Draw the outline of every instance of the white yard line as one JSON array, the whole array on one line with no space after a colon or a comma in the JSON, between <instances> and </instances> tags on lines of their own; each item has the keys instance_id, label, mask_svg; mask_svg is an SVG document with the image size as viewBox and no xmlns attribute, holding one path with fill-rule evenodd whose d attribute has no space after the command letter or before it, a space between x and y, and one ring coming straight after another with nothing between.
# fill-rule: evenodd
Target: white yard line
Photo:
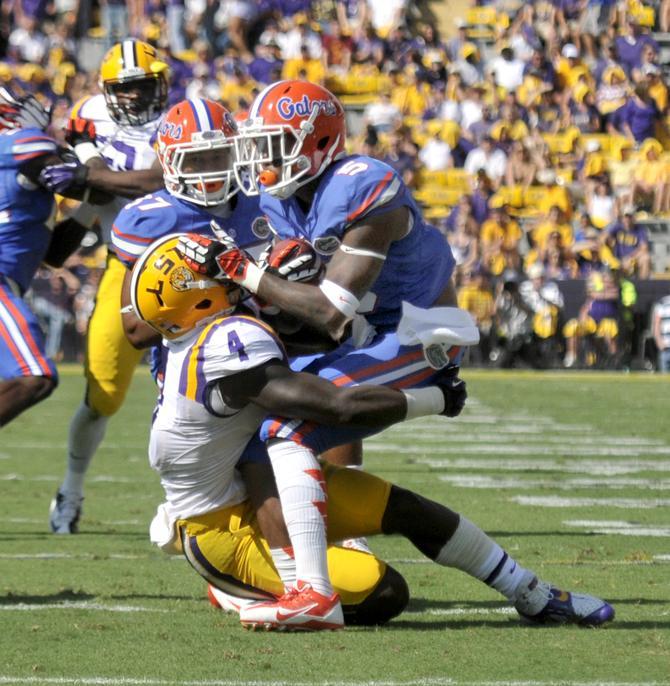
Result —
<instances>
[{"instance_id":1,"label":"white yard line","mask_svg":"<svg viewBox=\"0 0 670 686\"><path fill-rule=\"evenodd\" d=\"M453 475L439 475L439 480L461 488L484 489L514 489L518 490L531 489L552 489L567 490L597 488L617 489L630 488L641 488L647 490L670 490L670 479L619 478L615 477L604 478L570 478L561 480L555 479L530 479L517 476L505 477L499 477L486 475L457 474Z\"/></svg>"},{"instance_id":2,"label":"white yard line","mask_svg":"<svg viewBox=\"0 0 670 686\"><path fill-rule=\"evenodd\" d=\"M557 496L527 496L519 495L509 499L514 502L521 505L528 506L554 508L597 507L609 507L625 509L650 509L670 506L670 499L660 499L606 498L569 498Z\"/></svg>"},{"instance_id":3,"label":"white yard line","mask_svg":"<svg viewBox=\"0 0 670 686\"><path fill-rule=\"evenodd\" d=\"M43 553L0 553L0 559L28 560L33 559L45 560L58 559L73 559L102 561L111 559L118 560L127 560L148 559L153 556L147 555L121 554L111 554L107 555L80 553L75 554L67 553L56 553L47 552Z\"/></svg>"},{"instance_id":4,"label":"white yard line","mask_svg":"<svg viewBox=\"0 0 670 686\"><path fill-rule=\"evenodd\" d=\"M446 458L442 459L426 458L417 460L417 464L423 464L436 469L469 469L481 471L541 471L575 473L604 476L629 474L643 472L670 472L670 460L586 460L578 459L556 460L539 458L535 459L518 459L510 458L498 459Z\"/></svg>"},{"instance_id":5,"label":"white yard line","mask_svg":"<svg viewBox=\"0 0 670 686\"><path fill-rule=\"evenodd\" d=\"M9 473L0 475L0 481L15 481L38 482L58 482L62 481L62 475L45 475L27 476L17 473ZM98 475L86 480L89 483L107 483L138 484L155 483L156 479L139 479L120 476L102 475Z\"/></svg>"},{"instance_id":6,"label":"white yard line","mask_svg":"<svg viewBox=\"0 0 670 686\"><path fill-rule=\"evenodd\" d=\"M43 610L77 610L128 613L144 612L165 613L171 612L170 610L159 608L154 608L142 606L120 605L107 605L99 603L86 601L65 601L57 603L30 603L0 604L0 611L26 611L33 612Z\"/></svg>"},{"instance_id":7,"label":"white yard line","mask_svg":"<svg viewBox=\"0 0 670 686\"><path fill-rule=\"evenodd\" d=\"M642 446L638 448L630 446L619 446L581 445L578 440L552 445L541 444L531 445L521 443L517 444L498 442L475 444L468 444L454 440L448 440L438 447L430 444L423 446L419 440L412 439L419 445L412 445L383 442L365 442L365 451L372 453L386 453L391 450L403 454L437 454L518 455L596 456L613 456L630 457L652 455L670 455L670 446Z\"/></svg>"},{"instance_id":8,"label":"white yard line","mask_svg":"<svg viewBox=\"0 0 670 686\"><path fill-rule=\"evenodd\" d=\"M541 564L544 566L562 566L575 567L582 566L605 567L609 566L614 567L625 567L661 565L670 563L670 554L668 555L656 555L650 560L637 559L627 560L577 560L573 559L565 560L542 560ZM419 565L428 564L436 564L427 558L384 558L387 563L392 564L415 564ZM544 536L543 532L538 532L537 536Z\"/></svg>"},{"instance_id":9,"label":"white yard line","mask_svg":"<svg viewBox=\"0 0 670 686\"><path fill-rule=\"evenodd\" d=\"M670 537L670 525L664 525L642 524L624 521L598 520L567 520L562 523L569 527L585 529L589 533L613 535L637 536L648 537Z\"/></svg>"},{"instance_id":10,"label":"white yard line","mask_svg":"<svg viewBox=\"0 0 670 686\"><path fill-rule=\"evenodd\" d=\"M408 680L325 681L299 682L294 680L288 681L269 681L255 680L251 681L235 680L167 680L147 678L139 679L124 677L20 677L16 678L0 676L0 683L51 684L69 684L87 686L209 686L380 686L668 686L670 682L664 681L619 682L605 681L572 681L568 680L554 681L462 681L445 677L431 677Z\"/></svg>"},{"instance_id":11,"label":"white yard line","mask_svg":"<svg viewBox=\"0 0 670 686\"><path fill-rule=\"evenodd\" d=\"M21 677L0 675L0 684L52 684L62 686L232 686L670 686L670 681L639 681L635 682L615 681L528 680L522 681L469 681L454 679L447 677L429 677L406 680L381 680L347 681L341 680L333 681L259 680L179 680L171 679L91 676L87 677L49 677L35 676Z\"/></svg>"},{"instance_id":12,"label":"white yard line","mask_svg":"<svg viewBox=\"0 0 670 686\"><path fill-rule=\"evenodd\" d=\"M105 526L146 526L148 533L149 519L144 521L132 519L134 520L112 520L100 521L96 520L96 525ZM21 524L42 525L47 531L47 525L44 519L30 518L21 518L18 517L14 518L7 518L6 522Z\"/></svg>"},{"instance_id":13,"label":"white yard line","mask_svg":"<svg viewBox=\"0 0 670 686\"><path fill-rule=\"evenodd\" d=\"M446 443L450 446L484 443L528 444L557 444L565 446L567 440L565 436L534 432L508 434L503 439L498 432L479 432L454 436L440 432L421 431L418 435L408 435L408 440L421 444ZM603 447L617 447L626 446L640 450L645 446L654 447L668 447L661 441L653 439L648 439L590 436L580 436L576 441L572 439L571 443L578 442L579 446L584 445ZM397 439L403 438L399 433L388 438Z\"/></svg>"},{"instance_id":14,"label":"white yard line","mask_svg":"<svg viewBox=\"0 0 670 686\"><path fill-rule=\"evenodd\" d=\"M502 606L497 608L451 608L447 609L439 608L429 608L419 611L405 611L402 615L403 617L415 615L447 616L488 615L517 615L516 610L512 607Z\"/></svg>"}]
</instances>

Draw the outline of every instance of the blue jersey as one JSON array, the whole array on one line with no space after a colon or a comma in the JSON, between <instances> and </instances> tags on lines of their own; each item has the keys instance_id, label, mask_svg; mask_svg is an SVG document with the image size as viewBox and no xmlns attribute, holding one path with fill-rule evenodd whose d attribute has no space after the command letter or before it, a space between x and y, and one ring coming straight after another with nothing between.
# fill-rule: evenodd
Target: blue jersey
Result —
<instances>
[{"instance_id":1,"label":"blue jersey","mask_svg":"<svg viewBox=\"0 0 670 686\"><path fill-rule=\"evenodd\" d=\"M16 282L22 291L27 290L34 274L47 251L52 234L46 225L54 206L53 194L37 186L20 173L21 166L35 158L58 151L57 143L41 130L31 128L0 132L0 275L4 275Z\"/></svg>"},{"instance_id":2,"label":"blue jersey","mask_svg":"<svg viewBox=\"0 0 670 686\"><path fill-rule=\"evenodd\" d=\"M267 238L261 238L253 232L261 233L265 223L259 207L258 198L249 198L239 193L232 198L226 206L207 208L174 197L166 190L160 190L133 201L126 205L117 216L112 227L112 242L114 250L121 261L130 268L152 242L168 234L189 232L214 236L210 223L213 219L241 247L249 248L266 245Z\"/></svg>"},{"instance_id":3,"label":"blue jersey","mask_svg":"<svg viewBox=\"0 0 670 686\"><path fill-rule=\"evenodd\" d=\"M409 190L395 171L383 162L366 156L354 155L332 164L323 174L308 212L304 212L294 195L283 201L261 192L261 207L273 229L282 237L300 236L310 241L317 251L328 259L338 248L346 231L362 218L406 206L410 214L410 230L403 239L391 243L382 271L368 294L362 299L359 311L379 330L390 330L396 327L400 319L402 300L426 309L433 304L449 282L455 263L449 245L437 229L426 223Z\"/></svg>"}]
</instances>

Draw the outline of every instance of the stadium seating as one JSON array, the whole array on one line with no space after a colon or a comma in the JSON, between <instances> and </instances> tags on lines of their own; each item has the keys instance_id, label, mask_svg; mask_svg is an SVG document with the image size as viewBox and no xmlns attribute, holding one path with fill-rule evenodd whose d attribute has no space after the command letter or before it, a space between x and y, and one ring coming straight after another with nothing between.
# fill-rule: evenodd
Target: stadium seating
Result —
<instances>
[{"instance_id":1,"label":"stadium seating","mask_svg":"<svg viewBox=\"0 0 670 686\"><path fill-rule=\"evenodd\" d=\"M439 206L452 206L456 204L463 195L463 191L458 189L445 187L436 185L430 185L428 186L423 186L417 190L415 195L418 201L425 205L430 207Z\"/></svg>"},{"instance_id":2,"label":"stadium seating","mask_svg":"<svg viewBox=\"0 0 670 686\"><path fill-rule=\"evenodd\" d=\"M487 42L495 40L497 30L509 27L509 17L504 13L498 13L496 9L495 5L482 5L468 8L465 15L466 29L466 33L469 39Z\"/></svg>"}]
</instances>

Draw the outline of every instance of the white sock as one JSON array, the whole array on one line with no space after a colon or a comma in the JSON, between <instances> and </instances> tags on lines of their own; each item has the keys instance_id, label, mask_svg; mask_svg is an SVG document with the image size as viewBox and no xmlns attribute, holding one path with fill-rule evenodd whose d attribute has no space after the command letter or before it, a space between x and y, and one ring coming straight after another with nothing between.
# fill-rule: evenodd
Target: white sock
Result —
<instances>
[{"instance_id":1,"label":"white sock","mask_svg":"<svg viewBox=\"0 0 670 686\"><path fill-rule=\"evenodd\" d=\"M326 543L326 503L327 499L323 474L316 458L310 450L289 440L276 440L268 445L268 451L273 468L279 496L295 559L296 579L309 583L317 592L328 596L333 593L328 574Z\"/></svg>"},{"instance_id":2,"label":"white sock","mask_svg":"<svg viewBox=\"0 0 670 686\"><path fill-rule=\"evenodd\" d=\"M108 421L108 417L100 416L82 402L72 418L69 431L67 468L65 478L61 487L62 492L72 495L82 497L84 480L89 465L105 434Z\"/></svg>"},{"instance_id":3,"label":"white sock","mask_svg":"<svg viewBox=\"0 0 670 686\"><path fill-rule=\"evenodd\" d=\"M271 548L270 551L276 569L285 588L286 589L293 587L296 581L296 564L292 548Z\"/></svg>"},{"instance_id":4,"label":"white sock","mask_svg":"<svg viewBox=\"0 0 670 686\"><path fill-rule=\"evenodd\" d=\"M523 581L534 577L533 573L517 564L500 546L469 520L461 515L459 525L451 538L437 555L435 562L442 565L457 568L473 576L494 588L511 600L515 598L517 589Z\"/></svg>"}]
</instances>

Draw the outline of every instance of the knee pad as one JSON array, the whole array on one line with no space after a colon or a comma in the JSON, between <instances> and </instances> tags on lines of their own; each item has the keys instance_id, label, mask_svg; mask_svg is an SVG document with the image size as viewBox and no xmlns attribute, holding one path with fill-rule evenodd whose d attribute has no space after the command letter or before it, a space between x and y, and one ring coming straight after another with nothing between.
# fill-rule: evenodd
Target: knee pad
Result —
<instances>
[{"instance_id":1,"label":"knee pad","mask_svg":"<svg viewBox=\"0 0 670 686\"><path fill-rule=\"evenodd\" d=\"M375 588L362 602L355 605L343 605L344 620L346 625L374 626L384 624L400 614L407 606L410 596L406 581L399 572L387 565L385 573Z\"/></svg>"}]
</instances>

